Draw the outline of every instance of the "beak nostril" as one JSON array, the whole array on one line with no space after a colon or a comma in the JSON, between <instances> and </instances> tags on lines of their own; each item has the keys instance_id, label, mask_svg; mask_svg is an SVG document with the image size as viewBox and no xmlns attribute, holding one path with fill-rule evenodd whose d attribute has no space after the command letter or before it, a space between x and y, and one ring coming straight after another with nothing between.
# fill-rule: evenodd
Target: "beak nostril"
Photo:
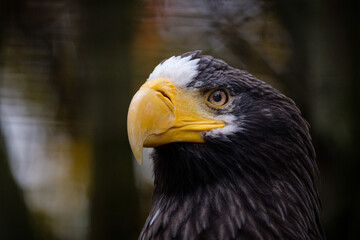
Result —
<instances>
[{"instance_id":1,"label":"beak nostril","mask_svg":"<svg viewBox=\"0 0 360 240\"><path fill-rule=\"evenodd\" d=\"M158 90L158 91L162 96L166 98L171 102L172 102L170 97L163 91L162 90Z\"/></svg>"}]
</instances>

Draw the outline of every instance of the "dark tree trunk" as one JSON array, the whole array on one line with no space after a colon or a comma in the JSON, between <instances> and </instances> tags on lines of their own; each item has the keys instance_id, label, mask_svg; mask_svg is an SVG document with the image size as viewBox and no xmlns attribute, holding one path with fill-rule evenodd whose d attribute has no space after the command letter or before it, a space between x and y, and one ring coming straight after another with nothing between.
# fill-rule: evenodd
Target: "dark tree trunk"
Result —
<instances>
[{"instance_id":1,"label":"dark tree trunk","mask_svg":"<svg viewBox=\"0 0 360 240\"><path fill-rule=\"evenodd\" d=\"M2 127L0 124L0 239L22 239L27 240L36 239L30 222L30 215L25 202L22 192L14 178L11 171L4 137L2 131ZM9 23L11 14L11 7L9 1L2 1L0 4L0 69L2 69L1 65L3 64L2 46L5 27L7 27ZM2 84L0 75L0 89Z\"/></svg>"},{"instance_id":2,"label":"dark tree trunk","mask_svg":"<svg viewBox=\"0 0 360 240\"><path fill-rule=\"evenodd\" d=\"M108 2L90 1L83 5L84 12L81 24L84 31L81 37L80 45L80 61L82 65L80 79L84 86L91 86L85 92L83 106L88 109L89 117L93 127L94 148L93 170L90 215L89 239L136 239L139 233L138 212L138 204L134 182L133 161L127 138L126 123L127 110L131 96L130 85L130 51L131 37L134 27L132 23L134 1L112 1Z\"/></svg>"}]
</instances>

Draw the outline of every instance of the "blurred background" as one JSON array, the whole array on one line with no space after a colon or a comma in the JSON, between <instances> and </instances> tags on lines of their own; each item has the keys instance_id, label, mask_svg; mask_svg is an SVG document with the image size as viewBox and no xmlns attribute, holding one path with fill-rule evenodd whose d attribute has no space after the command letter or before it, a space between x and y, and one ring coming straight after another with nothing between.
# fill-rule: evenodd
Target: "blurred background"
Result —
<instances>
[{"instance_id":1,"label":"blurred background","mask_svg":"<svg viewBox=\"0 0 360 240\"><path fill-rule=\"evenodd\" d=\"M136 239L141 229L151 205L152 187L151 163L147 160L140 169L132 157L127 138L126 125L127 109L132 96L160 61L171 56L198 49L207 54L224 59L232 66L246 70L277 88L295 100L310 124L320 172L317 179L322 202L322 220L328 239L360 239L360 129L360 86L360 9L357 1L328 0L269 0L138 0L134 1L56 0L0 0L0 239L76 240L91 239Z\"/></svg>"}]
</instances>

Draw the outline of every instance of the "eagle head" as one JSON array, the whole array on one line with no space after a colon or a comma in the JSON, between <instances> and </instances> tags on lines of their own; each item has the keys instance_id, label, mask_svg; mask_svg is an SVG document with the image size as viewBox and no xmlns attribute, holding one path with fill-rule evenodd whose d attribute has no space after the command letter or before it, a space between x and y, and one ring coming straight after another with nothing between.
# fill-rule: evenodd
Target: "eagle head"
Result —
<instances>
[{"instance_id":1,"label":"eagle head","mask_svg":"<svg viewBox=\"0 0 360 240\"><path fill-rule=\"evenodd\" d=\"M320 203L314 180L315 156L307 123L293 101L269 85L246 72L232 67L223 61L209 56L201 55L200 50L173 57L161 62L153 71L131 101L128 114L128 134L131 147L136 159L141 164L143 147L153 147L153 161L155 184L152 208L140 237L142 239L255 239L323 239L323 234L319 216L319 207Z\"/></svg>"}]
</instances>

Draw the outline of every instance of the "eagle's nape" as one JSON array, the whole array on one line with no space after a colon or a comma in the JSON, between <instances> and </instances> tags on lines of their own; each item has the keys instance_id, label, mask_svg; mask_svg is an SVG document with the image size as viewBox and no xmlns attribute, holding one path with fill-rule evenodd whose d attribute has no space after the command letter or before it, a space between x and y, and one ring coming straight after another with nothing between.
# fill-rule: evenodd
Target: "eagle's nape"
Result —
<instances>
[{"instance_id":1,"label":"eagle's nape","mask_svg":"<svg viewBox=\"0 0 360 240\"><path fill-rule=\"evenodd\" d=\"M204 143L196 143L189 141L172 142L155 146L153 154L155 185L152 208L139 239L324 239L319 214L320 203L314 179L316 169L315 154L311 141L308 124L302 117L294 102L275 89L246 72L231 67L221 60L202 55L197 51L182 55L178 60L196 61L196 72L185 84L168 75L165 69L155 69L150 78L163 77L187 90L204 94L204 89L225 88L230 93L231 101L226 107L210 109L208 114L214 119L224 121L225 127L210 129L201 133ZM165 64L175 59L164 60L159 66L172 67Z\"/></svg>"}]
</instances>

